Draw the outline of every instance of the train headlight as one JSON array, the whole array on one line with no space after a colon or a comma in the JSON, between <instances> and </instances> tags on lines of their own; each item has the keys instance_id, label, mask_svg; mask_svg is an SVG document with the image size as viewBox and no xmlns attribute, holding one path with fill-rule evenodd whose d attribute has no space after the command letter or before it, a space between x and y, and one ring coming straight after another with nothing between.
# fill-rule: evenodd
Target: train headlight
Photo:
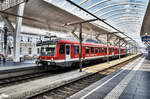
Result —
<instances>
[{"instance_id":1,"label":"train headlight","mask_svg":"<svg viewBox=\"0 0 150 99\"><path fill-rule=\"evenodd\" d=\"M50 62L46 63L49 65L50 65Z\"/></svg>"},{"instance_id":2,"label":"train headlight","mask_svg":"<svg viewBox=\"0 0 150 99\"><path fill-rule=\"evenodd\" d=\"M51 58L52 61L55 59Z\"/></svg>"}]
</instances>

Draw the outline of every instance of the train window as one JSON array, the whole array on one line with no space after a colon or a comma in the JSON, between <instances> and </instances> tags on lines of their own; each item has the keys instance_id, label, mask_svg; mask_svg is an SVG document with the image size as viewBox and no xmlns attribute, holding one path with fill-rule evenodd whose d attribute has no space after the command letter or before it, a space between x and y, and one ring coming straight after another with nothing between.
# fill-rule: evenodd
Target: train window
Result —
<instances>
[{"instance_id":1,"label":"train window","mask_svg":"<svg viewBox=\"0 0 150 99\"><path fill-rule=\"evenodd\" d=\"M99 48L99 53L101 53L101 48Z\"/></svg>"},{"instance_id":2,"label":"train window","mask_svg":"<svg viewBox=\"0 0 150 99\"><path fill-rule=\"evenodd\" d=\"M86 53L87 55L89 52L89 47L85 47Z\"/></svg>"},{"instance_id":3,"label":"train window","mask_svg":"<svg viewBox=\"0 0 150 99\"><path fill-rule=\"evenodd\" d=\"M74 46L74 54L79 54L79 46Z\"/></svg>"},{"instance_id":4,"label":"train window","mask_svg":"<svg viewBox=\"0 0 150 99\"><path fill-rule=\"evenodd\" d=\"M111 48L109 48L109 53L111 53Z\"/></svg>"},{"instance_id":5,"label":"train window","mask_svg":"<svg viewBox=\"0 0 150 99\"><path fill-rule=\"evenodd\" d=\"M123 52L123 49L121 49L121 52Z\"/></svg>"},{"instance_id":6,"label":"train window","mask_svg":"<svg viewBox=\"0 0 150 99\"><path fill-rule=\"evenodd\" d=\"M104 53L104 48L102 48L102 52Z\"/></svg>"},{"instance_id":7,"label":"train window","mask_svg":"<svg viewBox=\"0 0 150 99\"><path fill-rule=\"evenodd\" d=\"M94 47L91 47L91 53L94 53Z\"/></svg>"},{"instance_id":8,"label":"train window","mask_svg":"<svg viewBox=\"0 0 150 99\"><path fill-rule=\"evenodd\" d=\"M107 48L105 48L105 53L107 53Z\"/></svg>"},{"instance_id":9,"label":"train window","mask_svg":"<svg viewBox=\"0 0 150 99\"><path fill-rule=\"evenodd\" d=\"M70 45L66 45L66 54L69 55L70 53Z\"/></svg>"},{"instance_id":10,"label":"train window","mask_svg":"<svg viewBox=\"0 0 150 99\"><path fill-rule=\"evenodd\" d=\"M62 54L64 54L65 50L65 46L64 45L60 45L59 53Z\"/></svg>"},{"instance_id":11,"label":"train window","mask_svg":"<svg viewBox=\"0 0 150 99\"><path fill-rule=\"evenodd\" d=\"M117 53L119 53L119 49L117 47Z\"/></svg>"},{"instance_id":12,"label":"train window","mask_svg":"<svg viewBox=\"0 0 150 99\"><path fill-rule=\"evenodd\" d=\"M114 52L114 48L112 48L112 52Z\"/></svg>"},{"instance_id":13,"label":"train window","mask_svg":"<svg viewBox=\"0 0 150 99\"><path fill-rule=\"evenodd\" d=\"M95 51L95 53L98 53L98 48L96 46Z\"/></svg>"}]
</instances>

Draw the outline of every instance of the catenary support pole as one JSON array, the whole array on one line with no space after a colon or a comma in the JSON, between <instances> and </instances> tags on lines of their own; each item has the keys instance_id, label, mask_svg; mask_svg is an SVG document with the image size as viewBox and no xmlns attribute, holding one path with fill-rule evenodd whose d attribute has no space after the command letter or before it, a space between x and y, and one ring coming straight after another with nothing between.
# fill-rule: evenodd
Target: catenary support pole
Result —
<instances>
[{"instance_id":1,"label":"catenary support pole","mask_svg":"<svg viewBox=\"0 0 150 99\"><path fill-rule=\"evenodd\" d=\"M12 61L16 62L20 62L20 35L22 24L22 17L17 17L17 18L16 22L17 20L16 27L14 35L14 60ZM25 5L25 3L21 3L19 6L18 11L18 15L23 16Z\"/></svg>"},{"instance_id":2,"label":"catenary support pole","mask_svg":"<svg viewBox=\"0 0 150 99\"><path fill-rule=\"evenodd\" d=\"M120 37L119 40L119 60L121 58L120 55Z\"/></svg>"},{"instance_id":3,"label":"catenary support pole","mask_svg":"<svg viewBox=\"0 0 150 99\"><path fill-rule=\"evenodd\" d=\"M80 72L82 72L82 24L80 22L79 26L80 26L79 39L80 44L79 49L79 60Z\"/></svg>"},{"instance_id":4,"label":"catenary support pole","mask_svg":"<svg viewBox=\"0 0 150 99\"><path fill-rule=\"evenodd\" d=\"M129 54L131 54L131 46L129 42Z\"/></svg>"},{"instance_id":5,"label":"catenary support pole","mask_svg":"<svg viewBox=\"0 0 150 99\"><path fill-rule=\"evenodd\" d=\"M109 39L108 38L109 34L107 32L107 61L109 64Z\"/></svg>"}]
</instances>

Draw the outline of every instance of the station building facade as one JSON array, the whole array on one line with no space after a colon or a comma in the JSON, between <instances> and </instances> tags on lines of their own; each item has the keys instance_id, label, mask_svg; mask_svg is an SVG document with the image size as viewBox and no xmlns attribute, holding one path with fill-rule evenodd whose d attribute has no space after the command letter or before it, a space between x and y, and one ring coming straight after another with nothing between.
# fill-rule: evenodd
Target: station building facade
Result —
<instances>
[{"instance_id":1,"label":"station building facade","mask_svg":"<svg viewBox=\"0 0 150 99\"><path fill-rule=\"evenodd\" d=\"M45 36L46 35L41 35L32 33L21 33L20 36L20 57L25 57L31 59L29 58L33 58L39 56L40 52L40 47L38 47L36 46L37 42L43 41L47 39L48 38L44 38ZM13 59L13 36L8 36L7 39L7 57L11 59L12 57ZM0 33L0 54L3 54L4 52L4 40L3 33Z\"/></svg>"}]
</instances>

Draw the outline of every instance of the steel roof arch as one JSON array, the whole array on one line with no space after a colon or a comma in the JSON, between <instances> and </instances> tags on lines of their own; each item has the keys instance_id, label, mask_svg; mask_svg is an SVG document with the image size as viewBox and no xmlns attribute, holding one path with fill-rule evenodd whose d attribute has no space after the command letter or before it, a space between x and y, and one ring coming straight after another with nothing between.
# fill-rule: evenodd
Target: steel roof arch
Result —
<instances>
[{"instance_id":1,"label":"steel roof arch","mask_svg":"<svg viewBox=\"0 0 150 99\"><path fill-rule=\"evenodd\" d=\"M122 3L109 5L97 10L94 12L92 13L94 14L102 10L113 7L117 6L126 5L131 5L142 6L146 6L140 3L135 3L131 2L133 3L127 2L126 3Z\"/></svg>"},{"instance_id":2,"label":"steel roof arch","mask_svg":"<svg viewBox=\"0 0 150 99\"><path fill-rule=\"evenodd\" d=\"M139 18L140 20L140 17L136 16L130 16L132 15L128 16L127 15L123 16L120 16L112 17L108 19L107 18L107 22L109 20L115 20L121 18Z\"/></svg>"},{"instance_id":3,"label":"steel roof arch","mask_svg":"<svg viewBox=\"0 0 150 99\"><path fill-rule=\"evenodd\" d=\"M109 19L107 18L113 17L118 15L129 14L135 14L140 15L144 15L144 13L139 12L141 13L137 12L125 12L121 13L118 13L112 14L109 16L108 16L105 18L103 19Z\"/></svg>"}]
</instances>

